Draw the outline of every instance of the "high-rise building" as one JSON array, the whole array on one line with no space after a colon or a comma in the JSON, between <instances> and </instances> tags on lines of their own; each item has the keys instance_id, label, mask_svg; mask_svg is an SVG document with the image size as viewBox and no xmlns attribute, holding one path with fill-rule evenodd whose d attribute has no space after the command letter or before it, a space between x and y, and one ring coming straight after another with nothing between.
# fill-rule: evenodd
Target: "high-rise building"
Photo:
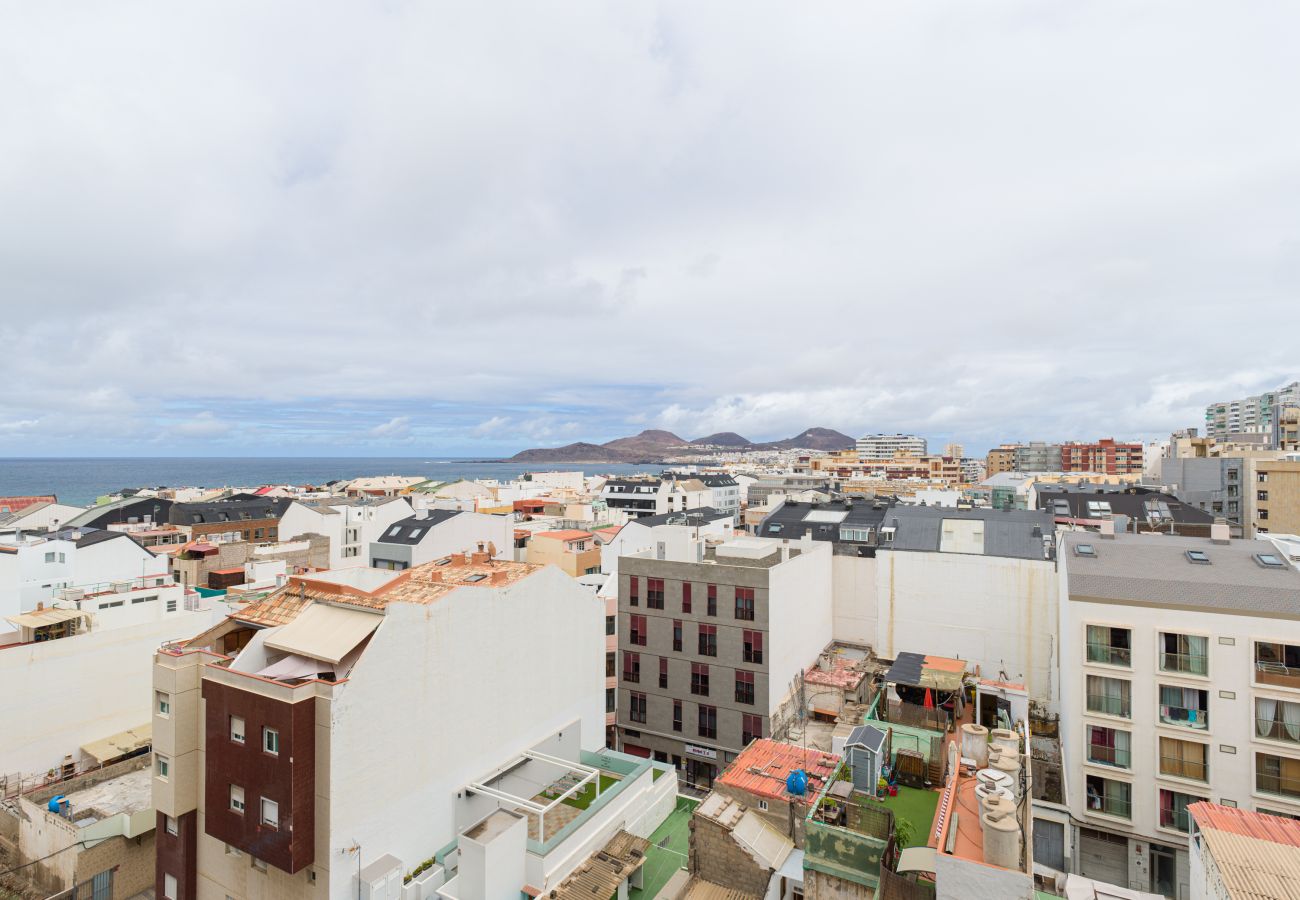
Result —
<instances>
[{"instance_id":1,"label":"high-rise building","mask_svg":"<svg viewBox=\"0 0 1300 900\"><path fill-rule=\"evenodd\" d=\"M1061 445L1059 472L1092 472L1115 475L1131 475L1140 479L1144 471L1144 448L1142 442L1118 442L1111 438L1105 438L1092 443L1072 442Z\"/></svg>"},{"instance_id":2,"label":"high-rise building","mask_svg":"<svg viewBox=\"0 0 1300 900\"><path fill-rule=\"evenodd\" d=\"M925 439L919 436L899 434L874 434L858 438L856 444L858 455L860 459L893 459L904 456L927 456L927 444Z\"/></svg>"},{"instance_id":3,"label":"high-rise building","mask_svg":"<svg viewBox=\"0 0 1300 900\"><path fill-rule=\"evenodd\" d=\"M1062 445L1054 443L1036 442L1020 445L1015 448L1015 472L1048 472L1061 471L1061 455Z\"/></svg>"},{"instance_id":4,"label":"high-rise building","mask_svg":"<svg viewBox=\"0 0 1300 900\"><path fill-rule=\"evenodd\" d=\"M1229 434L1258 433L1272 435L1278 407L1300 405L1300 381L1295 381L1279 389L1240 399L1213 403L1206 407L1205 418L1207 436L1224 440Z\"/></svg>"}]
</instances>

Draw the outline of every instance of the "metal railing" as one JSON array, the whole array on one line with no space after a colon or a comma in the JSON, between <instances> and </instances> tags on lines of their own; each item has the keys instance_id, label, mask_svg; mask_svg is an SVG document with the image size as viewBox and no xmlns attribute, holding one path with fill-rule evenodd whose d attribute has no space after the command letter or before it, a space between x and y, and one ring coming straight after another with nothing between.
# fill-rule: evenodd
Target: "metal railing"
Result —
<instances>
[{"instance_id":1,"label":"metal railing","mask_svg":"<svg viewBox=\"0 0 1300 900\"><path fill-rule=\"evenodd\" d=\"M1089 793L1087 797L1087 807L1089 811L1105 814L1127 819L1131 818L1131 800L1111 795Z\"/></svg>"},{"instance_id":2,"label":"metal railing","mask_svg":"<svg viewBox=\"0 0 1300 900\"><path fill-rule=\"evenodd\" d=\"M1173 829L1184 832L1190 832L1190 816L1185 805L1182 809L1164 808L1160 809L1160 823L1161 827Z\"/></svg>"},{"instance_id":3,"label":"metal railing","mask_svg":"<svg viewBox=\"0 0 1300 900\"><path fill-rule=\"evenodd\" d=\"M1188 708L1161 704L1160 709L1160 718L1163 723L1198 729L1208 729L1208 710Z\"/></svg>"},{"instance_id":4,"label":"metal railing","mask_svg":"<svg viewBox=\"0 0 1300 900\"><path fill-rule=\"evenodd\" d=\"M1089 641L1087 645L1087 660L1090 662L1127 667L1131 667L1131 648L1117 647L1105 643Z\"/></svg>"},{"instance_id":5,"label":"metal railing","mask_svg":"<svg viewBox=\"0 0 1300 900\"><path fill-rule=\"evenodd\" d=\"M1131 768L1131 750L1089 743L1088 748L1088 761L1097 764L1113 766L1121 768Z\"/></svg>"},{"instance_id":6,"label":"metal railing","mask_svg":"<svg viewBox=\"0 0 1300 900\"><path fill-rule=\"evenodd\" d=\"M1200 761L1190 760L1183 757L1173 757L1161 755L1159 759L1159 770L1161 774L1175 777L1179 777L1203 782L1208 781L1208 765L1204 760Z\"/></svg>"},{"instance_id":7,"label":"metal railing","mask_svg":"<svg viewBox=\"0 0 1300 900\"><path fill-rule=\"evenodd\" d=\"M1280 663L1256 659L1256 683L1286 687L1300 688L1300 668L1289 667Z\"/></svg>"},{"instance_id":8,"label":"metal railing","mask_svg":"<svg viewBox=\"0 0 1300 900\"><path fill-rule=\"evenodd\" d=\"M1300 779L1279 775L1275 775L1258 772L1256 776L1256 789L1262 792L1295 798L1300 798Z\"/></svg>"},{"instance_id":9,"label":"metal railing","mask_svg":"<svg viewBox=\"0 0 1300 900\"><path fill-rule=\"evenodd\" d=\"M1208 673L1208 657L1204 654L1199 654L1168 652L1162 652L1160 666L1161 670L1168 672L1177 672L1204 676Z\"/></svg>"},{"instance_id":10,"label":"metal railing","mask_svg":"<svg viewBox=\"0 0 1300 900\"><path fill-rule=\"evenodd\" d=\"M1292 725L1291 728L1297 729L1297 733L1294 737L1289 733L1285 722L1274 719L1265 719L1257 717L1255 720L1256 724L1256 736L1261 738L1270 739L1300 744L1300 726Z\"/></svg>"},{"instance_id":11,"label":"metal railing","mask_svg":"<svg viewBox=\"0 0 1300 900\"><path fill-rule=\"evenodd\" d=\"M1131 718L1131 697L1116 697L1103 694L1087 693L1087 711L1125 718Z\"/></svg>"}]
</instances>

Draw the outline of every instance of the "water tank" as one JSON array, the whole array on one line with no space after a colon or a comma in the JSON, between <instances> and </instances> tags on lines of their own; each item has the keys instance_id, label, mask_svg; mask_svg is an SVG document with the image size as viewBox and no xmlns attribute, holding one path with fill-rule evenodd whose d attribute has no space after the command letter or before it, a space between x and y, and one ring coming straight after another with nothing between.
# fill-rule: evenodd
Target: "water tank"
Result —
<instances>
[{"instance_id":1,"label":"water tank","mask_svg":"<svg viewBox=\"0 0 1300 900\"><path fill-rule=\"evenodd\" d=\"M1005 791L1000 790L987 796L981 806L981 822L984 817L995 820L1009 817L1014 821L1016 817L1016 803Z\"/></svg>"},{"instance_id":2,"label":"water tank","mask_svg":"<svg viewBox=\"0 0 1300 900\"><path fill-rule=\"evenodd\" d=\"M983 856L986 863L1008 869L1020 871L1020 827L1014 816L992 818L986 814L981 819L983 838Z\"/></svg>"},{"instance_id":3,"label":"water tank","mask_svg":"<svg viewBox=\"0 0 1300 900\"><path fill-rule=\"evenodd\" d=\"M997 797L1004 798L1014 806L1014 799L1009 789L999 786L977 785L974 792L978 802L978 811L981 816L987 811L987 804L990 798Z\"/></svg>"},{"instance_id":4,"label":"water tank","mask_svg":"<svg viewBox=\"0 0 1300 900\"><path fill-rule=\"evenodd\" d=\"M988 740L988 729L978 724L968 723L961 727L962 739L961 756L975 760L976 768L986 768L988 764L989 745Z\"/></svg>"},{"instance_id":5,"label":"water tank","mask_svg":"<svg viewBox=\"0 0 1300 900\"><path fill-rule=\"evenodd\" d=\"M802 770L795 770L787 777L786 786L788 792L794 796L803 796L806 792L808 784L808 779L806 773Z\"/></svg>"},{"instance_id":6,"label":"water tank","mask_svg":"<svg viewBox=\"0 0 1300 900\"><path fill-rule=\"evenodd\" d=\"M1014 782L1010 774L994 769L984 769L976 773L977 789L984 788L986 792L999 788L1006 790L1014 795Z\"/></svg>"},{"instance_id":7,"label":"water tank","mask_svg":"<svg viewBox=\"0 0 1300 900\"><path fill-rule=\"evenodd\" d=\"M63 805L65 801L65 795L58 795L51 798L48 802L47 807L50 812L61 813Z\"/></svg>"},{"instance_id":8,"label":"water tank","mask_svg":"<svg viewBox=\"0 0 1300 900\"><path fill-rule=\"evenodd\" d=\"M1002 747L1004 751L1009 750L1014 754L1019 754L1019 737L1016 732L1008 729L992 729L988 737L992 743Z\"/></svg>"}]
</instances>

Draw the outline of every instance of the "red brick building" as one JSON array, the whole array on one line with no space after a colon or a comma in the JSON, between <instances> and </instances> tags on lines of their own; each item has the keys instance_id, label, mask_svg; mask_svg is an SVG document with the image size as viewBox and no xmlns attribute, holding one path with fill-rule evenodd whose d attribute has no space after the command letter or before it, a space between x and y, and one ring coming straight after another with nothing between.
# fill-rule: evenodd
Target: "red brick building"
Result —
<instances>
[{"instance_id":1,"label":"red brick building","mask_svg":"<svg viewBox=\"0 0 1300 900\"><path fill-rule=\"evenodd\" d=\"M1129 474L1139 476L1143 473L1143 445L1139 442L1118 442L1109 437L1092 443L1071 442L1061 445L1061 472L1090 472L1121 475Z\"/></svg>"}]
</instances>

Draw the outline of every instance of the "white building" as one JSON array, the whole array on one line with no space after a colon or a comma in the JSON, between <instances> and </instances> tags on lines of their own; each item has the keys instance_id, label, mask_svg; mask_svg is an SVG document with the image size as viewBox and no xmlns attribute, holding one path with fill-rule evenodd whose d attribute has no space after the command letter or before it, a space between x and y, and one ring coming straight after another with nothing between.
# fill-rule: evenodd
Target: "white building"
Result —
<instances>
[{"instance_id":1,"label":"white building","mask_svg":"<svg viewBox=\"0 0 1300 900\"><path fill-rule=\"evenodd\" d=\"M39 603L51 601L62 588L102 585L155 575L167 575L168 559L156 556L123 533L110 531L83 531L76 529L64 529L59 531L7 536L0 535L0 596L0 618L33 608Z\"/></svg>"},{"instance_id":2,"label":"white building","mask_svg":"<svg viewBox=\"0 0 1300 900\"><path fill-rule=\"evenodd\" d=\"M509 559L513 554L513 517L465 511L436 509L417 509L414 514L391 524L369 544L369 566L383 569L402 570L447 557L454 553L473 549L480 543L490 548L490 555L498 559Z\"/></svg>"},{"instance_id":3,"label":"white building","mask_svg":"<svg viewBox=\"0 0 1300 900\"><path fill-rule=\"evenodd\" d=\"M148 724L150 716L151 654L161 643L192 637L214 623L212 604L162 574L101 585L65 588L61 593L68 598L6 616L0 636L0 682L4 687L4 714L0 729L0 775L30 779L48 772L80 771L105 760L91 757L82 749L96 741Z\"/></svg>"},{"instance_id":4,"label":"white building","mask_svg":"<svg viewBox=\"0 0 1300 900\"><path fill-rule=\"evenodd\" d=\"M693 473L686 475L674 475L666 472L664 478L682 482L697 481L709 490L709 497L705 505L724 513L735 516L739 514L741 506L741 488L739 482L732 475L724 473Z\"/></svg>"},{"instance_id":5,"label":"white building","mask_svg":"<svg viewBox=\"0 0 1300 900\"><path fill-rule=\"evenodd\" d=\"M600 497L611 512L614 521L625 521L641 517L677 512L709 506L712 499L712 491L696 478L671 479L637 478L633 479L610 479L602 486Z\"/></svg>"},{"instance_id":6,"label":"white building","mask_svg":"<svg viewBox=\"0 0 1300 900\"><path fill-rule=\"evenodd\" d=\"M1300 576L1267 541L1227 541L1226 526L1216 526L1216 539L1153 535L1065 533L1059 553L1060 595L1061 744L1070 811L1078 825L1073 867L1082 874L1178 897L1187 896L1189 880L1187 804L1201 800L1287 816L1300 816Z\"/></svg>"},{"instance_id":7,"label":"white building","mask_svg":"<svg viewBox=\"0 0 1300 900\"><path fill-rule=\"evenodd\" d=\"M156 655L155 803L171 830L159 829L157 861L160 896L267 898L446 898L482 900L516 896L526 884L546 893L622 831L647 838L675 806L676 780L662 766L604 751L603 685L597 676L605 652L600 601L589 590L554 568L499 561L479 553L398 573L357 568L292 579L284 590L247 609L182 648L165 648Z\"/></svg>"},{"instance_id":8,"label":"white building","mask_svg":"<svg viewBox=\"0 0 1300 900\"><path fill-rule=\"evenodd\" d=\"M285 510L278 527L279 541L288 541L307 534L320 534L330 539L330 568L369 565L369 546L396 522L410 516L414 509L405 497L353 500L337 498L325 503L310 503L294 502Z\"/></svg>"},{"instance_id":9,"label":"white building","mask_svg":"<svg viewBox=\"0 0 1300 900\"><path fill-rule=\"evenodd\" d=\"M617 577L618 571L617 558L649 551L663 558L684 558L685 544L691 537L722 539L730 537L735 531L733 518L726 513L706 507L687 512L644 517L631 520L622 526L614 537L601 545L601 574Z\"/></svg>"},{"instance_id":10,"label":"white building","mask_svg":"<svg viewBox=\"0 0 1300 900\"><path fill-rule=\"evenodd\" d=\"M857 439L856 446L859 458L866 459L888 460L904 456L925 456L927 452L927 443L925 439L916 435L893 434L872 434Z\"/></svg>"}]
</instances>

